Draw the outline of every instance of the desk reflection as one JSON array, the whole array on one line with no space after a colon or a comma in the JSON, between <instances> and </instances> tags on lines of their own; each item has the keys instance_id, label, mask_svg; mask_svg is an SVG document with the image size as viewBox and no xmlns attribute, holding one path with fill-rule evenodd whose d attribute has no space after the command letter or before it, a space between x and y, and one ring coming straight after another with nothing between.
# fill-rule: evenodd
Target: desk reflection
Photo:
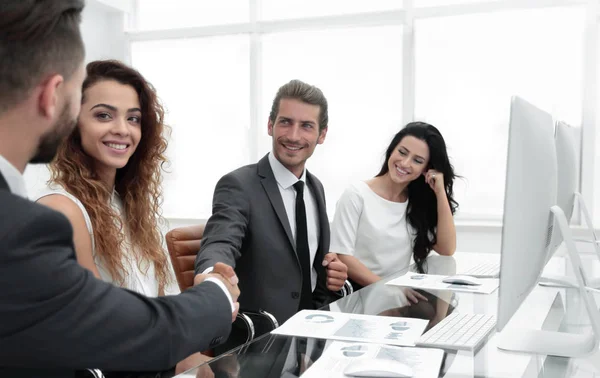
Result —
<instances>
[{"instance_id":1,"label":"desk reflection","mask_svg":"<svg viewBox=\"0 0 600 378\"><path fill-rule=\"evenodd\" d=\"M267 334L257 339L252 343L220 356L208 365L204 365L185 374L186 377L208 378L213 376L217 378L222 377L234 378L243 377L299 377L325 351L331 340L291 337ZM411 267L390 276L375 284L364 288L321 309L329 311L373 315L416 318L430 320L426 330L432 327L454 311L458 302L453 292L449 291L412 289L385 285L387 281L415 268ZM426 273L444 275L452 275L456 273L456 262L455 257L434 255L428 257L425 266Z\"/></svg>"}]
</instances>

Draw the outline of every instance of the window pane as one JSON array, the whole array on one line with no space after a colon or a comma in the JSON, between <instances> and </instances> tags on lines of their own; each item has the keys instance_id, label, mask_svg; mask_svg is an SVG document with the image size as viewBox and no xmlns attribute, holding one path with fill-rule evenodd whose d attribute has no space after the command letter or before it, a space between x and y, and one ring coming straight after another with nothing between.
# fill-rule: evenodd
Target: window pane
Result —
<instances>
[{"instance_id":1,"label":"window pane","mask_svg":"<svg viewBox=\"0 0 600 378\"><path fill-rule=\"evenodd\" d=\"M261 18L265 20L284 19L290 19L319 16L346 14L362 12L371 12L396 9L401 9L403 5L403 0L329 0L325 1L319 0L262 0L261 11L262 11Z\"/></svg>"},{"instance_id":2,"label":"window pane","mask_svg":"<svg viewBox=\"0 0 600 378\"><path fill-rule=\"evenodd\" d=\"M156 87L158 94L168 111L165 122L172 127L172 136L170 140L167 155L170 160L170 172L164 176L164 198L163 212L166 218L208 218L212 212L211 205L214 187L219 178L227 172L248 163L249 157L248 143L249 113L249 39L246 35L195 39L140 42L132 44L133 65Z\"/></svg>"},{"instance_id":3,"label":"window pane","mask_svg":"<svg viewBox=\"0 0 600 378\"><path fill-rule=\"evenodd\" d=\"M597 228L600 223L600 74L597 74L596 89L597 106L596 107L596 118L595 139L596 141L594 151L595 154L594 167L595 172L594 177L593 189L595 194L593 203L594 209L588 210L592 212L593 222L596 228ZM597 54L597 62L600 62L600 31L598 35Z\"/></svg>"},{"instance_id":4,"label":"window pane","mask_svg":"<svg viewBox=\"0 0 600 378\"><path fill-rule=\"evenodd\" d=\"M568 7L504 12L422 20L416 23L416 116L437 126L446 139L457 173L466 179L458 181L456 190L462 213L479 216L498 216L502 214L505 180L510 96L518 95L573 125L581 125L581 83L584 12L581 8Z\"/></svg>"},{"instance_id":5,"label":"window pane","mask_svg":"<svg viewBox=\"0 0 600 378\"><path fill-rule=\"evenodd\" d=\"M444 6L462 4L484 3L495 2L499 2L496 0L413 0L413 5L415 8L426 7Z\"/></svg>"},{"instance_id":6,"label":"window pane","mask_svg":"<svg viewBox=\"0 0 600 378\"><path fill-rule=\"evenodd\" d=\"M394 26L325 31L266 34L263 41L263 81L262 118L264 122L264 136L260 141L260 152L265 153L271 150L271 138L267 136L267 122L271 104L278 88L292 79L299 79L321 88L328 100L329 110L329 128L325 142L317 147L306 167L324 183L328 204L329 217L333 216L337 200L348 184L355 180L368 179L378 173L386 147L401 123L402 85L402 27Z\"/></svg>"},{"instance_id":7,"label":"window pane","mask_svg":"<svg viewBox=\"0 0 600 378\"><path fill-rule=\"evenodd\" d=\"M179 28L223 24L229 24L249 21L249 0L228 0L210 1L188 0L137 0L137 30L149 30Z\"/></svg>"}]
</instances>

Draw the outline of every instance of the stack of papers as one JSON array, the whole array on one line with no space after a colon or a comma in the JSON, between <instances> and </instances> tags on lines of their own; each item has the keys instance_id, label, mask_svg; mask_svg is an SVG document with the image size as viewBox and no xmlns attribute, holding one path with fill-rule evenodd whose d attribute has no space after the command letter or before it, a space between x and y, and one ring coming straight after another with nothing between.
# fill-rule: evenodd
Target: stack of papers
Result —
<instances>
[{"instance_id":1,"label":"stack of papers","mask_svg":"<svg viewBox=\"0 0 600 378\"><path fill-rule=\"evenodd\" d=\"M460 292L465 292L490 294L498 288L499 284L499 280L495 278L479 278L481 285L450 284L442 282L443 279L449 277L442 275L433 275L408 272L408 273L387 282L386 285L409 287L427 290L448 290Z\"/></svg>"},{"instance_id":2,"label":"stack of papers","mask_svg":"<svg viewBox=\"0 0 600 378\"><path fill-rule=\"evenodd\" d=\"M320 378L324 377L333 378L345 378L343 371L349 364L359 359L392 360L400 362L412 368L414 378L437 378L443 361L444 351L440 349L420 348L407 348L375 344L349 343L334 341L327 348L320 357L302 376L304 378Z\"/></svg>"},{"instance_id":3,"label":"stack of papers","mask_svg":"<svg viewBox=\"0 0 600 378\"><path fill-rule=\"evenodd\" d=\"M281 326L270 333L275 334L324 339L328 339L397 345L402 346L413 346L428 325L428 320L410 318L364 315L313 310L301 310Z\"/></svg>"}]
</instances>

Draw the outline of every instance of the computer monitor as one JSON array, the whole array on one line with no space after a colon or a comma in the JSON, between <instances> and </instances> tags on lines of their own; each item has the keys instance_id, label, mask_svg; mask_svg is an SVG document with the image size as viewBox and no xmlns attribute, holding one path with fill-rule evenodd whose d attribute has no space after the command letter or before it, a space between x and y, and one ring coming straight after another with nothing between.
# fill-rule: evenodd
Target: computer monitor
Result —
<instances>
[{"instance_id":1,"label":"computer monitor","mask_svg":"<svg viewBox=\"0 0 600 378\"><path fill-rule=\"evenodd\" d=\"M574 128L563 122L557 121L555 131L555 142L557 169L557 196L556 203L563 211L569 223L572 217L575 199L575 194L578 190L579 184L578 170L579 170L577 141L575 137L575 132ZM552 257L563 241L562 236L560 232L553 232L547 251L546 262ZM553 228L557 227L556 220Z\"/></svg>"},{"instance_id":2,"label":"computer monitor","mask_svg":"<svg viewBox=\"0 0 600 378\"><path fill-rule=\"evenodd\" d=\"M526 329L505 328L509 321L536 285L546 263L553 232L562 232L571 256L575 248L564 212L557 205L557 164L553 120L551 115L518 97L513 97L511 103L504 211L502 233L501 260L497 322L498 337L497 344L500 349L569 357L579 356L589 353L597 347L600 328L597 311L583 283L580 270L581 262L577 254L575 262L579 287L594 327L594 333L583 335ZM554 218L560 229L554 230Z\"/></svg>"},{"instance_id":3,"label":"computer monitor","mask_svg":"<svg viewBox=\"0 0 600 378\"><path fill-rule=\"evenodd\" d=\"M554 129L552 116L518 97L513 97L511 103L503 221L502 233L499 296L499 307L497 323L497 329L501 331L524 300L535 286L546 263L546 255L552 233L553 220L550 209L556 202L557 167L554 140Z\"/></svg>"},{"instance_id":4,"label":"computer monitor","mask_svg":"<svg viewBox=\"0 0 600 378\"><path fill-rule=\"evenodd\" d=\"M570 222L574 214L576 204L582 213L590 235L590 239L574 239L577 241L591 243L593 248L600 260L600 248L588 210L584 200L578 190L579 182L580 130L562 121L557 121L555 132L555 139L558 175L557 186L557 205L564 211L566 219ZM543 275L539 283L546 286L571 287L578 286L574 277L548 275ZM548 252L547 261L552 257L563 241L562 233L554 231ZM585 286L600 287L600 279L590 279L584 275Z\"/></svg>"}]
</instances>

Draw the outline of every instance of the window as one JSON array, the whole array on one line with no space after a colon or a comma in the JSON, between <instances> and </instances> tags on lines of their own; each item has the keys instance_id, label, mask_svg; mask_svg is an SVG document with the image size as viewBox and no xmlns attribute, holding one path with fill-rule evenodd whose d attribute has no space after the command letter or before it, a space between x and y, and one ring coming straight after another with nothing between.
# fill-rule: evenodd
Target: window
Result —
<instances>
[{"instance_id":1,"label":"window","mask_svg":"<svg viewBox=\"0 0 600 378\"><path fill-rule=\"evenodd\" d=\"M322 89L328 100L329 112L329 129L324 144L318 146L307 164L308 169L322 181L325 188L329 214L332 218L337 200L343 191L352 181L368 179L378 173L387 145L401 124L402 90L402 27L398 26L342 29L327 31L293 32L268 34L263 37L262 101L261 118L264 122L264 136L260 140L260 153L271 151L271 140L267 133L267 122L272 101L279 87L293 79L299 79Z\"/></svg>"},{"instance_id":2,"label":"window","mask_svg":"<svg viewBox=\"0 0 600 378\"><path fill-rule=\"evenodd\" d=\"M499 2L496 0L413 0L413 6L416 8L422 8L442 6L456 5L473 4L495 2Z\"/></svg>"},{"instance_id":3,"label":"window","mask_svg":"<svg viewBox=\"0 0 600 378\"><path fill-rule=\"evenodd\" d=\"M167 154L170 161L169 173L164 176L164 197L163 212L165 217L204 219L210 217L213 191L217 180L229 171L249 162L248 130L250 122L249 99L249 38L244 35L177 40L167 40L132 43L132 64L156 87L158 95L168 111L165 122L173 128Z\"/></svg>"},{"instance_id":4,"label":"window","mask_svg":"<svg viewBox=\"0 0 600 378\"><path fill-rule=\"evenodd\" d=\"M583 33L585 22L584 8L578 7L510 11L420 20L415 22L416 118L427 121L439 128L446 140L457 173L465 178L456 182L456 194L462 214L482 219L489 216L500 218L503 210L510 99L512 95L518 95L550 112L556 117L574 125L581 125Z\"/></svg>"},{"instance_id":5,"label":"window","mask_svg":"<svg viewBox=\"0 0 600 378\"><path fill-rule=\"evenodd\" d=\"M348 14L363 12L371 12L396 9L401 9L403 5L403 0L329 0L325 1L319 0L261 0L261 11L262 9L261 19L265 20L288 19L293 19L309 17Z\"/></svg>"},{"instance_id":6,"label":"window","mask_svg":"<svg viewBox=\"0 0 600 378\"><path fill-rule=\"evenodd\" d=\"M510 0L326 0L227 0L216 2L189 0L137 0L137 29L129 33L133 62L155 85L170 111L167 119L174 129L169 151L172 173L165 178L165 214L171 217L206 218L210 213L210 202L215 183L221 175L243 164L253 162L271 150L271 140L266 131L271 102L278 88L295 77L322 88L330 104L330 127L324 145L318 146L307 167L324 182L331 217L340 194L352 181L368 179L379 171L387 144L408 116L434 124L444 135L457 173L465 178L456 181L455 190L460 206L458 219L500 221L503 209L510 97L517 94L574 126L581 126L583 108L583 89L598 89L594 74L584 71L584 35L589 37L592 17L586 17L586 10L594 8L580 0L521 2ZM582 159L595 159L594 189L600 187L600 153L595 145ZM404 16L414 27L414 45L403 45ZM197 33L184 28L214 25L203 32L217 35L199 39ZM409 72L402 64L414 60L414 75L405 77ZM592 208L597 221L600 217L600 195ZM206 165L199 174L199 164L208 159L217 163ZM333 23L339 28L331 28L331 17L348 15ZM409 3L416 10L405 15L402 11ZM243 28L226 28L232 23L247 23ZM227 153L214 149L227 144ZM250 14L256 10L258 20L251 20ZM167 30L184 27L175 34ZM595 136L600 146L600 131Z\"/></svg>"},{"instance_id":7,"label":"window","mask_svg":"<svg viewBox=\"0 0 600 378\"><path fill-rule=\"evenodd\" d=\"M182 0L136 0L137 12L137 21L136 30L145 30L168 29L246 22L249 21L249 0L222 0L216 1Z\"/></svg>"}]
</instances>

